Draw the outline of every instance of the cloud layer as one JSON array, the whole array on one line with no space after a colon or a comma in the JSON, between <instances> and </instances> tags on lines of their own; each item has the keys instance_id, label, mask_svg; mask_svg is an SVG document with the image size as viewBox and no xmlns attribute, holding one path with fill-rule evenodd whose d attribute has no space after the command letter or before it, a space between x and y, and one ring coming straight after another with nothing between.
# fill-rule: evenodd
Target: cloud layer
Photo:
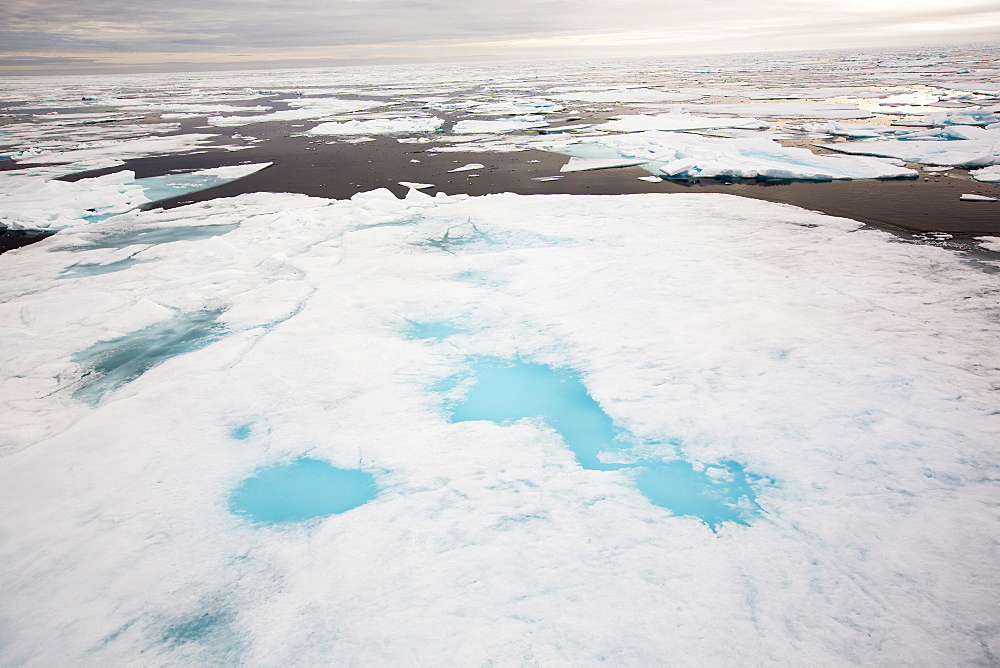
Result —
<instances>
[{"instance_id":1,"label":"cloud layer","mask_svg":"<svg viewBox=\"0 0 1000 668\"><path fill-rule=\"evenodd\" d=\"M1000 9L994 1L954 0L944 8L938 2L889 0L873 1L847 0L836 5L820 0L777 0L762 8L742 0L706 0L697 4L638 0L580 0L571 4L555 0L509 0L503 3L474 3L445 0L296 0L280 3L270 0L179 0L169 3L123 3L116 0L90 0L84 3L61 0L6 0L0 8L0 40L9 59L45 63L74 58L121 65L172 61L189 63L327 59L396 60L594 55L595 47L614 55L662 55L680 53L825 48L986 40L1000 33Z\"/></svg>"}]
</instances>

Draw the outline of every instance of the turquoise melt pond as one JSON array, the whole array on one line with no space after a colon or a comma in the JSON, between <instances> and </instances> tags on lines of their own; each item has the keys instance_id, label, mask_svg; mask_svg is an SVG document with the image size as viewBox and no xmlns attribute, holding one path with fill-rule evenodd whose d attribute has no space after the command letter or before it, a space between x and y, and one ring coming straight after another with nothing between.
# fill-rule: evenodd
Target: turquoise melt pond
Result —
<instances>
[{"instance_id":1,"label":"turquoise melt pond","mask_svg":"<svg viewBox=\"0 0 1000 668\"><path fill-rule=\"evenodd\" d=\"M378 490L372 475L364 471L339 469L326 462L309 458L301 458L293 462L262 469L241 483L230 499L230 508L234 514L245 516L259 524L277 524L302 521L342 513L362 505L374 498Z\"/></svg>"}]
</instances>

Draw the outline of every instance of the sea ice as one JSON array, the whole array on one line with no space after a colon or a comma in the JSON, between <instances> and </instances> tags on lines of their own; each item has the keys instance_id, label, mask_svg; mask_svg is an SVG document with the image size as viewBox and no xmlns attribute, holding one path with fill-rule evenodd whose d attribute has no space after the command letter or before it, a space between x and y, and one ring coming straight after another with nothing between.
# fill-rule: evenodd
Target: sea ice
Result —
<instances>
[{"instance_id":1,"label":"sea ice","mask_svg":"<svg viewBox=\"0 0 1000 668\"><path fill-rule=\"evenodd\" d=\"M310 135L340 135L399 134L430 133L439 132L445 120L435 117L403 117L399 118L373 119L361 121L355 120L323 123L305 132Z\"/></svg>"},{"instance_id":2,"label":"sea ice","mask_svg":"<svg viewBox=\"0 0 1000 668\"><path fill-rule=\"evenodd\" d=\"M0 453L1 664L287 664L510 663L740 664L990 664L998 613L996 555L997 383L995 278L953 252L794 207L716 194L581 196L396 197L384 189L343 201L262 193L109 219L6 254L0 294ZM311 459L316 467L373 473L381 491L367 503L305 522L275 523L242 504L247 481L277 471L262 493L294 487L289 467ZM529 406L496 423L487 413L455 414L476 389L448 379L481 372L470 360L501 360L541 373L541 386L561 381L594 426L580 447L559 405ZM77 264L120 261L141 260L118 272L59 278ZM92 376L113 381L96 401L76 391ZM141 230L173 231L173 242L137 244ZM445 323L463 332L413 332L412 323ZM204 314L186 337L178 320ZM223 235L183 234L226 227Z\"/></svg>"},{"instance_id":3,"label":"sea ice","mask_svg":"<svg viewBox=\"0 0 1000 668\"><path fill-rule=\"evenodd\" d=\"M982 182L993 183L1000 183L1000 165L995 165L971 171L968 173L975 179Z\"/></svg>"},{"instance_id":4,"label":"sea ice","mask_svg":"<svg viewBox=\"0 0 1000 668\"><path fill-rule=\"evenodd\" d=\"M685 109L698 113L729 115L744 117L757 117L797 119L801 118L816 119L862 119L874 116L873 112L861 109L855 104L843 104L812 102L753 102L755 103L713 104L684 104Z\"/></svg>"},{"instance_id":5,"label":"sea ice","mask_svg":"<svg viewBox=\"0 0 1000 668\"><path fill-rule=\"evenodd\" d=\"M641 165L653 174L682 179L701 178L792 179L820 180L910 178L917 176L915 171L877 160L853 158L845 161L843 156L817 155L806 149L785 147L765 137L742 139L712 138L674 132L647 131L598 138L588 143L569 144L551 149L573 156L563 171L621 166L626 164Z\"/></svg>"},{"instance_id":6,"label":"sea ice","mask_svg":"<svg viewBox=\"0 0 1000 668\"><path fill-rule=\"evenodd\" d=\"M585 90L566 92L550 95L551 99L597 103L615 103L619 104L640 103L657 103L687 101L701 97L698 93L669 90L644 88L616 88L602 91Z\"/></svg>"},{"instance_id":7,"label":"sea ice","mask_svg":"<svg viewBox=\"0 0 1000 668\"><path fill-rule=\"evenodd\" d=\"M995 202L999 199L991 197L977 194L962 194L959 199L962 201L991 202Z\"/></svg>"},{"instance_id":8,"label":"sea ice","mask_svg":"<svg viewBox=\"0 0 1000 668\"><path fill-rule=\"evenodd\" d=\"M254 123L267 122L309 120L320 120L351 112L361 111L387 105L385 101L343 99L331 98L295 98L283 101L294 109L275 111L269 113L249 116L245 115L214 116L207 119L210 125L227 127L240 126Z\"/></svg>"},{"instance_id":9,"label":"sea ice","mask_svg":"<svg viewBox=\"0 0 1000 668\"><path fill-rule=\"evenodd\" d=\"M593 127L599 130L622 132L632 132L652 130L675 131L683 131L724 128L738 128L758 130L771 128L770 124L754 118L729 119L701 117L683 113L678 108L669 113L655 116L639 115L620 116L613 120Z\"/></svg>"},{"instance_id":10,"label":"sea ice","mask_svg":"<svg viewBox=\"0 0 1000 668\"><path fill-rule=\"evenodd\" d=\"M967 125L978 126L984 126L1000 122L1000 105L990 107L969 107L958 109L952 109L935 113L918 119L907 119L903 121L897 121L895 125L926 126Z\"/></svg>"},{"instance_id":11,"label":"sea ice","mask_svg":"<svg viewBox=\"0 0 1000 668\"><path fill-rule=\"evenodd\" d=\"M881 137L893 131L889 126L881 125L847 124L838 123L835 121L828 121L824 123L803 124L801 128L803 131L816 134L825 134L848 137L856 139L876 138Z\"/></svg>"},{"instance_id":12,"label":"sea ice","mask_svg":"<svg viewBox=\"0 0 1000 668\"><path fill-rule=\"evenodd\" d=\"M544 127L549 124L547 120L535 118L513 118L498 120L460 120L454 126L452 131L456 134L505 133Z\"/></svg>"},{"instance_id":13,"label":"sea ice","mask_svg":"<svg viewBox=\"0 0 1000 668\"><path fill-rule=\"evenodd\" d=\"M910 162L922 164L962 167L985 167L1000 163L1000 131L989 131L990 137L983 139L960 139L946 140L924 139L887 139L870 141L826 143L816 145L830 150L857 155L869 155L895 158Z\"/></svg>"},{"instance_id":14,"label":"sea ice","mask_svg":"<svg viewBox=\"0 0 1000 668\"><path fill-rule=\"evenodd\" d=\"M450 172L456 172L471 171L480 169L484 168L484 165L480 163L469 163L465 165L447 171Z\"/></svg>"},{"instance_id":15,"label":"sea ice","mask_svg":"<svg viewBox=\"0 0 1000 668\"><path fill-rule=\"evenodd\" d=\"M134 172L126 171L70 182L32 176L31 173L0 173L0 228L15 229L47 229L56 230L77 225L90 223L158 201L206 189L234 181L266 168L272 163L259 163L207 169L191 172L136 179Z\"/></svg>"}]
</instances>

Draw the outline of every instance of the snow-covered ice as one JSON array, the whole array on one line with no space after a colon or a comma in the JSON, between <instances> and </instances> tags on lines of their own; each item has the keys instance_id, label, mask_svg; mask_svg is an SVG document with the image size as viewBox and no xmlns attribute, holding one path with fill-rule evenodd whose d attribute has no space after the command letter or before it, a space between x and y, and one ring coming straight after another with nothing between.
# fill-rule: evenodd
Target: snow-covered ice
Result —
<instances>
[{"instance_id":1,"label":"snow-covered ice","mask_svg":"<svg viewBox=\"0 0 1000 668\"><path fill-rule=\"evenodd\" d=\"M245 177L268 167L271 163L258 163L200 170L191 172L136 179L134 172L126 171L70 182L56 180L19 172L0 172L0 229L44 229L57 230L76 225L91 223L150 203L217 186Z\"/></svg>"},{"instance_id":2,"label":"snow-covered ice","mask_svg":"<svg viewBox=\"0 0 1000 668\"><path fill-rule=\"evenodd\" d=\"M678 109L670 113L653 116L647 115L639 115L621 116L611 121L594 126L598 130L621 132L633 132L651 130L676 131L682 131L727 128L738 128L758 130L770 128L770 124L754 118L743 118L733 119L702 117L683 113Z\"/></svg>"},{"instance_id":3,"label":"snow-covered ice","mask_svg":"<svg viewBox=\"0 0 1000 668\"><path fill-rule=\"evenodd\" d=\"M988 663L997 652L996 483L1000 473L995 395L996 279L943 248L905 243L851 221L781 205L723 195L429 197L414 190L402 201L383 189L340 201L277 194L253 194L162 211L139 211L78 228L2 256L0 405L4 418L0 467L3 663L317 664L482 663L763 664ZM286 519L257 516L242 492L256 479L268 489L286 489L299 461L369 476L379 492L353 510L331 505ZM495 381L511 386L519 399L556 381L596 420L598 438L580 443L554 405L530 404L510 414L459 412Z\"/></svg>"},{"instance_id":4,"label":"snow-covered ice","mask_svg":"<svg viewBox=\"0 0 1000 668\"><path fill-rule=\"evenodd\" d=\"M257 164L136 179L128 170L64 183L53 176L150 157L257 147L311 130L283 145L325 150L390 134L441 172L494 152L559 147L575 165L641 164L652 183L667 178L892 178L916 176L898 160L815 153L780 145L811 133L848 138L835 148L905 145L919 157L946 150L970 155L996 133L996 48L964 46L896 53L778 54L567 63L432 65L116 76L0 78L0 158L18 161L0 175L0 214L20 227L65 228L47 240L0 255L0 601L0 665L54 665L992 665L1000 654L998 493L997 236L964 253L942 232L903 238L803 209L717 194L430 196L415 182L401 200L384 188L337 201L297 195L257 193L164 210L141 205L259 168ZM265 121L278 124L254 140L220 128ZM582 179L537 165L533 182ZM164 121L212 114L206 128ZM996 205L958 202L953 207L990 215ZM768 132L759 118L797 119ZM682 101L725 101L664 113ZM877 126L839 122L878 113ZM947 112L914 120L916 111L937 106Z\"/></svg>"},{"instance_id":5,"label":"snow-covered ice","mask_svg":"<svg viewBox=\"0 0 1000 668\"><path fill-rule=\"evenodd\" d=\"M916 177L916 171L875 159L830 155L817 155L806 149L782 146L773 140L762 138L736 139L703 137L686 133L652 131L600 137L588 142L552 147L557 151L574 157L562 171L572 171L629 165L641 165L653 174L676 178L796 179L819 180L908 178Z\"/></svg>"},{"instance_id":6,"label":"snow-covered ice","mask_svg":"<svg viewBox=\"0 0 1000 668\"><path fill-rule=\"evenodd\" d=\"M448 172L456 172L471 171L480 169L484 168L484 165L480 163L467 163L465 165L448 170Z\"/></svg>"},{"instance_id":7,"label":"snow-covered ice","mask_svg":"<svg viewBox=\"0 0 1000 668\"><path fill-rule=\"evenodd\" d=\"M351 135L390 134L414 134L439 132L445 120L435 117L404 117L393 118L362 120L352 120L340 122L327 122L316 126L304 133L311 135Z\"/></svg>"},{"instance_id":8,"label":"snow-covered ice","mask_svg":"<svg viewBox=\"0 0 1000 668\"><path fill-rule=\"evenodd\" d=\"M460 120L454 126L452 130L455 134L503 133L540 128L548 125L548 121L541 118L513 118L498 120Z\"/></svg>"},{"instance_id":9,"label":"snow-covered ice","mask_svg":"<svg viewBox=\"0 0 1000 668\"><path fill-rule=\"evenodd\" d=\"M1000 165L994 165L984 168L970 171L969 174L975 179L982 182L993 183L1000 183Z\"/></svg>"},{"instance_id":10,"label":"snow-covered ice","mask_svg":"<svg viewBox=\"0 0 1000 668\"><path fill-rule=\"evenodd\" d=\"M950 140L928 139L886 139L857 142L822 143L816 145L827 149L857 155L868 155L888 157L921 164L962 167L983 167L1000 164L1000 130L987 132L988 137L981 139L956 139Z\"/></svg>"}]
</instances>

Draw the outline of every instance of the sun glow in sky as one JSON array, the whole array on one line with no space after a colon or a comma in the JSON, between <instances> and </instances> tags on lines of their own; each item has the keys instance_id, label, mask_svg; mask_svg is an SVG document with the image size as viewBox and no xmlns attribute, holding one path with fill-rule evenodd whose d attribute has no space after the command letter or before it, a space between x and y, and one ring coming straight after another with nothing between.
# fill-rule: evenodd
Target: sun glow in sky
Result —
<instances>
[{"instance_id":1,"label":"sun glow in sky","mask_svg":"<svg viewBox=\"0 0 1000 668\"><path fill-rule=\"evenodd\" d=\"M279 66L493 59L640 56L886 46L991 40L1000 35L1000 4L994 0L951 0L946 3L917 0L847 0L836 3L819 0L776 0L764 4L733 0L707 0L699 3L635 0L509 0L503 3L471 3L454 0L292 0L280 3L274 0L176 0L170 3L123 3L116 0L5 0L0 5L0 72L8 73L217 68L227 66Z\"/></svg>"}]
</instances>

